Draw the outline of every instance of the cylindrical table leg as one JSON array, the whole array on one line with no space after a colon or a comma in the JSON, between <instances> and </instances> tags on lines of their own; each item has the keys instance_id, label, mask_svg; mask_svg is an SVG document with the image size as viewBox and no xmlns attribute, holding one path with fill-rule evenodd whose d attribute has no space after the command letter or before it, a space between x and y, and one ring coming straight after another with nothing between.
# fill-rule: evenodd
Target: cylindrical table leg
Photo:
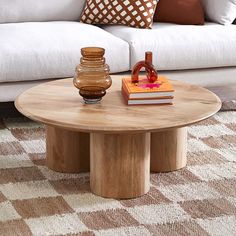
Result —
<instances>
[{"instance_id":1,"label":"cylindrical table leg","mask_svg":"<svg viewBox=\"0 0 236 236\"><path fill-rule=\"evenodd\" d=\"M186 127L182 128L178 128L161 132L151 133L151 172L167 172L177 170L182 168L186 166L187 158L186 159L187 145L187 128Z\"/></svg>"},{"instance_id":2,"label":"cylindrical table leg","mask_svg":"<svg viewBox=\"0 0 236 236\"><path fill-rule=\"evenodd\" d=\"M46 163L49 168L55 171L67 173L71 173L88 172L90 167L90 139L89 134L85 133L75 132L53 127L47 125L46 130L47 130L46 135Z\"/></svg>"},{"instance_id":3,"label":"cylindrical table leg","mask_svg":"<svg viewBox=\"0 0 236 236\"><path fill-rule=\"evenodd\" d=\"M150 133L134 134L106 134L92 133L90 137L90 183L92 192L95 194L103 197L120 199L133 198L146 194L149 190L150 186Z\"/></svg>"}]
</instances>

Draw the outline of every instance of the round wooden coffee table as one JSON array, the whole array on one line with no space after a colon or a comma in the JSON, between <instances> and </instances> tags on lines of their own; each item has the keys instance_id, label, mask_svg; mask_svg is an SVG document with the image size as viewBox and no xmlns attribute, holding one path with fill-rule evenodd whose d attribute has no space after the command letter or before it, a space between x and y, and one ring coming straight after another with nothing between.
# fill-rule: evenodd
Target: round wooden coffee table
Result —
<instances>
[{"instance_id":1,"label":"round wooden coffee table","mask_svg":"<svg viewBox=\"0 0 236 236\"><path fill-rule=\"evenodd\" d=\"M186 166L187 134L187 126L207 118L217 112L221 106L221 102L216 95L204 88L177 81L172 81L175 89L174 105L151 105L127 106L121 94L121 76L113 76L113 85L107 92L107 94L99 104L85 105L78 93L77 89L73 86L72 79L64 79L42 84L28 90L19 96L15 103L18 110L29 118L46 124L47 129L46 142L46 156L47 166L56 171L74 173L90 171L90 183L92 192L103 197L120 198L132 198L140 196L148 192L150 183L150 170L156 172L164 172L176 170Z\"/></svg>"}]
</instances>

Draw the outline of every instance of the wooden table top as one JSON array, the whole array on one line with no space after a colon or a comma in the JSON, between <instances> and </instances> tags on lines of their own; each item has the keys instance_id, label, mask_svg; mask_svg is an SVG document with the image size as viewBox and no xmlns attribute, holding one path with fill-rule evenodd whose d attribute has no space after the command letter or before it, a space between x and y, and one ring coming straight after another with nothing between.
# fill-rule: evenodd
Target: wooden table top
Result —
<instances>
[{"instance_id":1,"label":"wooden table top","mask_svg":"<svg viewBox=\"0 0 236 236\"><path fill-rule=\"evenodd\" d=\"M174 105L147 105L127 106L121 93L121 76L112 76L113 83L112 87L108 90L106 95L99 104L85 105L82 98L79 94L77 89L73 85L72 79L65 79L44 83L28 90L19 96L15 101L15 105L18 110L26 116L33 120L42 122L44 124L74 131L91 132L125 133L138 132L159 131L174 128L183 127L200 121L209 117L218 111L221 106L221 101L215 94L201 87L177 81L172 81L175 89Z\"/></svg>"}]
</instances>

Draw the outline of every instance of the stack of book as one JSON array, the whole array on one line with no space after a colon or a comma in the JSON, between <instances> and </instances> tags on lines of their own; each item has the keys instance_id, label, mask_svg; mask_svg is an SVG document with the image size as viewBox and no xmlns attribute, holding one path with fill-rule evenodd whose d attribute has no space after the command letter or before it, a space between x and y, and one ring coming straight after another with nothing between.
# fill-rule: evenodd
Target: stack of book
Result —
<instances>
[{"instance_id":1,"label":"stack of book","mask_svg":"<svg viewBox=\"0 0 236 236\"><path fill-rule=\"evenodd\" d=\"M126 78L122 79L122 93L128 105L133 105L154 104L171 104L173 103L174 93L174 89L172 85L168 79L162 76L159 76L157 81L153 83L150 83L145 77L140 79L138 83L132 83L130 78Z\"/></svg>"}]
</instances>

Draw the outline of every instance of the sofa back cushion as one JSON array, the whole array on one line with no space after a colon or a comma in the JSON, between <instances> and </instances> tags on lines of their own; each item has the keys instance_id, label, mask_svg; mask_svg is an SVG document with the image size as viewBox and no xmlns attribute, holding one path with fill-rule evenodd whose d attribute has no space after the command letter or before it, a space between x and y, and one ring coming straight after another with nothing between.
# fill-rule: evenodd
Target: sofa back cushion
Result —
<instances>
[{"instance_id":1,"label":"sofa back cushion","mask_svg":"<svg viewBox=\"0 0 236 236\"><path fill-rule=\"evenodd\" d=\"M79 20L82 11L84 6L85 0L0 0L0 23L10 23L38 21L74 21Z\"/></svg>"}]
</instances>

